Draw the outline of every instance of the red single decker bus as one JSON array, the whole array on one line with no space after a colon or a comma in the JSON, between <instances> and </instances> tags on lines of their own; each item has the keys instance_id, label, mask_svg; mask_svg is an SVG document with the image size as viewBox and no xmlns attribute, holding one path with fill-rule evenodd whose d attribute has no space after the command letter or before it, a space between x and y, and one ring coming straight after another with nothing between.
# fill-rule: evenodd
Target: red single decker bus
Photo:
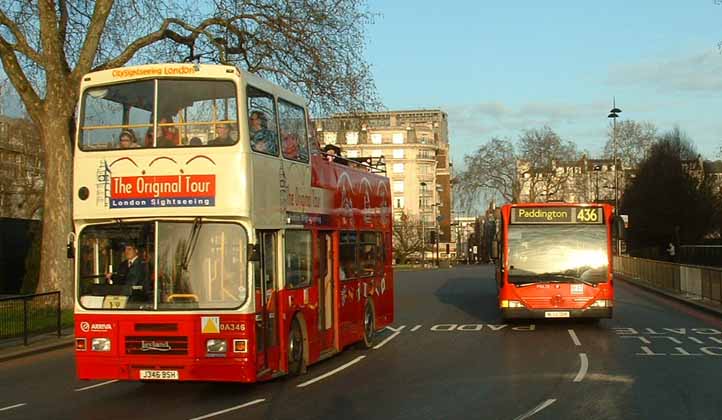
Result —
<instances>
[{"instance_id":1,"label":"red single decker bus","mask_svg":"<svg viewBox=\"0 0 722 420\"><path fill-rule=\"evenodd\" d=\"M497 223L497 276L499 307L503 319L526 318L612 318L614 299L612 257L612 241L613 207L606 204L521 203L502 205Z\"/></svg>"},{"instance_id":2,"label":"red single decker bus","mask_svg":"<svg viewBox=\"0 0 722 420\"><path fill-rule=\"evenodd\" d=\"M311 139L305 100L256 76L227 65L157 64L93 72L83 77L74 163L74 236L76 285L75 324L77 376L82 379L254 382L303 371L306 366L335 354L354 342L371 347L377 332L394 321L393 296L391 194L382 159L348 160L323 154Z\"/></svg>"}]
</instances>

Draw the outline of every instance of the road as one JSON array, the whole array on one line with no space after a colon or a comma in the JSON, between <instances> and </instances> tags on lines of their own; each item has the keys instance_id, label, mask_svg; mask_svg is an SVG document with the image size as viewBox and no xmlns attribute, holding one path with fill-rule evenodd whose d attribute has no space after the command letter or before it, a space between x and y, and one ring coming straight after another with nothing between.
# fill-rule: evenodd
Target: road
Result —
<instances>
[{"instance_id":1,"label":"road","mask_svg":"<svg viewBox=\"0 0 722 420\"><path fill-rule=\"evenodd\" d=\"M501 323L496 306L496 293L491 265L432 271L396 273L396 321L393 329L385 330L375 349L366 351L352 349L310 368L306 375L251 385L242 384L87 382L75 380L72 349L64 349L0 364L0 418L105 419L340 419L630 419L722 419L722 319L621 282L616 283L616 307L613 319L597 323L572 321Z\"/></svg>"}]
</instances>

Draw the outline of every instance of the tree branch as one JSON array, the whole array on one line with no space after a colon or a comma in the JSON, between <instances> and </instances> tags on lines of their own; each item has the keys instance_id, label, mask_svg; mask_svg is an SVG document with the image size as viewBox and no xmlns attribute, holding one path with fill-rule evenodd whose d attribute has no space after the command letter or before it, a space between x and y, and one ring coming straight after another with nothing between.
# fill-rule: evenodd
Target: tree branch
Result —
<instances>
[{"instance_id":1,"label":"tree branch","mask_svg":"<svg viewBox=\"0 0 722 420\"><path fill-rule=\"evenodd\" d=\"M33 120L37 123L39 120L39 116L42 110L42 101L37 94L23 71L21 66L18 61L12 46L0 36L0 58L3 64L3 69L14 86L16 90L22 99L26 109Z\"/></svg>"},{"instance_id":2,"label":"tree branch","mask_svg":"<svg viewBox=\"0 0 722 420\"><path fill-rule=\"evenodd\" d=\"M18 51L36 63L41 66L44 65L44 60L42 56L28 44L25 36L18 26L11 20L7 16L1 9L0 11L0 25L4 25L9 29L16 40L16 44L11 44L3 39L6 45L12 50Z\"/></svg>"},{"instance_id":3,"label":"tree branch","mask_svg":"<svg viewBox=\"0 0 722 420\"><path fill-rule=\"evenodd\" d=\"M79 54L79 58L76 66L71 75L72 80L77 80L90 70L96 55L99 43L112 7L113 0L97 0L90 26L84 42Z\"/></svg>"}]
</instances>

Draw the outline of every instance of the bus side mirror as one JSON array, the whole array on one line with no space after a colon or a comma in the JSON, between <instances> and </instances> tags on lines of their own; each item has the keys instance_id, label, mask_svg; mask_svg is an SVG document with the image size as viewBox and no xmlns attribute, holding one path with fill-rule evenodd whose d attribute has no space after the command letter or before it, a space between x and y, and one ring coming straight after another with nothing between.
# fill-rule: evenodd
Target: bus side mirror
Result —
<instances>
[{"instance_id":1,"label":"bus side mirror","mask_svg":"<svg viewBox=\"0 0 722 420\"><path fill-rule=\"evenodd\" d=\"M258 244L250 244L248 248L248 260L251 262L256 262L260 261L260 257L259 246Z\"/></svg>"},{"instance_id":2,"label":"bus side mirror","mask_svg":"<svg viewBox=\"0 0 722 420\"><path fill-rule=\"evenodd\" d=\"M74 259L75 257L75 250L74 246L75 234L73 233L68 234L66 250L68 260L69 259Z\"/></svg>"}]
</instances>

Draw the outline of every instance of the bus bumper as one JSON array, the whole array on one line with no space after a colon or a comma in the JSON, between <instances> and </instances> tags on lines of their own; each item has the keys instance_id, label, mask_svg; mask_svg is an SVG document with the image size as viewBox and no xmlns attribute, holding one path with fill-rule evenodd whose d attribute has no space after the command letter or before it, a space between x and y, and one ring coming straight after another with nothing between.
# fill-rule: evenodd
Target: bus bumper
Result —
<instances>
[{"instance_id":1,"label":"bus bumper","mask_svg":"<svg viewBox=\"0 0 722 420\"><path fill-rule=\"evenodd\" d=\"M503 319L536 319L581 318L612 318L613 310L612 306L607 308L566 309L559 309L555 308L551 309L510 308L501 308L501 314ZM564 316L563 313L568 313L568 316Z\"/></svg>"},{"instance_id":2,"label":"bus bumper","mask_svg":"<svg viewBox=\"0 0 722 420\"><path fill-rule=\"evenodd\" d=\"M255 365L251 363L240 363L236 360L201 360L185 359L169 361L149 360L140 360L130 361L124 358L78 357L76 361L76 372L79 380L111 380L134 381L142 380L140 376L140 370L177 371L177 379L171 380L158 380L158 382L199 381L209 382L213 381L232 382L243 382L248 383L257 381ZM148 381L155 381L153 378Z\"/></svg>"}]
</instances>

